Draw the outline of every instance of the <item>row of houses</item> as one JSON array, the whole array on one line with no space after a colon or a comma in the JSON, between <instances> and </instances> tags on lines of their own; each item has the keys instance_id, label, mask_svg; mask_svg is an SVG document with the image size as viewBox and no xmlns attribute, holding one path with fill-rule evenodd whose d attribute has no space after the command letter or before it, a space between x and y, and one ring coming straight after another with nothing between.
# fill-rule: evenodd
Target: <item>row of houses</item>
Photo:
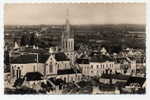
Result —
<instances>
[{"instance_id":1,"label":"row of houses","mask_svg":"<svg viewBox=\"0 0 150 100\"><path fill-rule=\"evenodd\" d=\"M77 62L81 68L82 69L82 73L85 75L92 76L101 76L103 74L114 74L118 73L125 74L132 74L130 73L135 74L136 72L136 61L132 60L128 59L130 58L124 57L123 57L115 59L109 57L104 55L95 55L89 59L85 58L83 58L77 59Z\"/></svg>"},{"instance_id":2,"label":"row of houses","mask_svg":"<svg viewBox=\"0 0 150 100\"><path fill-rule=\"evenodd\" d=\"M103 74L114 74L118 73L132 75L130 74L135 74L137 69L137 65L136 60L132 59L128 57L119 57L114 59L109 56L105 55L95 54L90 57L86 56L81 56L81 57L76 59L76 60L73 65L72 62L67 55L63 52L54 52L50 51L50 53L41 54L37 52L36 53L34 52L26 54L25 53L19 56L11 58L11 77L14 77L14 79L22 77L28 72L39 72L45 76L46 77L50 77L58 75L60 73L59 77L61 76L63 77L68 77L67 74L68 74L71 76L77 76L74 74L79 74L80 71L80 77L81 75L82 74L88 76L100 76ZM68 78L67 78L63 78L61 79L68 80ZM63 73L65 73L64 76L63 75ZM78 69L78 71L75 70Z\"/></svg>"}]
</instances>

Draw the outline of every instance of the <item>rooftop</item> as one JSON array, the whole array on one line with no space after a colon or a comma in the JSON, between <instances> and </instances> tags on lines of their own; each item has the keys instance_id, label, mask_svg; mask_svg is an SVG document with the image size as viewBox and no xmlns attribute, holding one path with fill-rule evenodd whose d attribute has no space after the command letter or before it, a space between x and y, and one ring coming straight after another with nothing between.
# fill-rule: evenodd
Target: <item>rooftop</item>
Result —
<instances>
[{"instance_id":1,"label":"rooftop","mask_svg":"<svg viewBox=\"0 0 150 100\"><path fill-rule=\"evenodd\" d=\"M10 64L24 64L33 63L37 63L37 55L35 54L28 54L24 55L19 55L21 56L11 58L10 62L12 63ZM49 56L50 55L46 55L38 54L38 63L45 63Z\"/></svg>"},{"instance_id":2,"label":"rooftop","mask_svg":"<svg viewBox=\"0 0 150 100\"><path fill-rule=\"evenodd\" d=\"M69 58L62 52L60 53L56 53L55 55L55 59L58 61L69 61Z\"/></svg>"}]
</instances>

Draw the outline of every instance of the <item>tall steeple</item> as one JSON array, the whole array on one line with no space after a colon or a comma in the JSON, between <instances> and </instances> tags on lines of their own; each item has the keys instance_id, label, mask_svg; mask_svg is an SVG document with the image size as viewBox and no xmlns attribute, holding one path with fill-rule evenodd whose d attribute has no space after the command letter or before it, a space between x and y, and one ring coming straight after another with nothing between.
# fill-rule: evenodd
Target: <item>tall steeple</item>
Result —
<instances>
[{"instance_id":1,"label":"tall steeple","mask_svg":"<svg viewBox=\"0 0 150 100\"><path fill-rule=\"evenodd\" d=\"M67 9L66 14L66 24L65 28L66 34L66 38L70 38L71 37L70 32L70 28L69 15L69 9Z\"/></svg>"},{"instance_id":2,"label":"tall steeple","mask_svg":"<svg viewBox=\"0 0 150 100\"><path fill-rule=\"evenodd\" d=\"M71 29L69 19L69 9L65 10L67 11L66 14L66 18L65 22L66 20L64 32L62 34L62 48L64 51L65 52L69 52L74 51L74 40L75 39L71 38Z\"/></svg>"}]
</instances>

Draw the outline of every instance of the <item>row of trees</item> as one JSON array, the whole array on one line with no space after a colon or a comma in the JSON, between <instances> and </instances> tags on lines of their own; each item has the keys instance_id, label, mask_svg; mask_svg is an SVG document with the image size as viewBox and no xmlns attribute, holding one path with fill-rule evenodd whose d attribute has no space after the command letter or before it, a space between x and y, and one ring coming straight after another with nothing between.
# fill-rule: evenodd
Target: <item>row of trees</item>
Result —
<instances>
[{"instance_id":1,"label":"row of trees","mask_svg":"<svg viewBox=\"0 0 150 100\"><path fill-rule=\"evenodd\" d=\"M20 42L20 45L22 46L31 45L29 46L37 45L38 41L38 37L34 34L36 33L32 33L30 34L26 34L22 35Z\"/></svg>"}]
</instances>

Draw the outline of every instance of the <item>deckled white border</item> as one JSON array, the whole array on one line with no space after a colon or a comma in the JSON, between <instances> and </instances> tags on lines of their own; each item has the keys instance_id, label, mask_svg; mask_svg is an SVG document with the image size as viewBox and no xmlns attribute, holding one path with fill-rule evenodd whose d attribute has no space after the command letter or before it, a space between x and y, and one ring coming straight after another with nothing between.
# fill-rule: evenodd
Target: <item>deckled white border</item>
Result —
<instances>
[{"instance_id":1,"label":"deckled white border","mask_svg":"<svg viewBox=\"0 0 150 100\"><path fill-rule=\"evenodd\" d=\"M149 66L150 64L150 23L149 25L150 21L150 2L147 2L150 0L0 0L0 99L3 100L18 100L16 99L23 100L30 100L32 99L37 100L35 99L45 100L49 99L54 100L85 100L83 99L90 100L92 99L111 100L115 99L114 100L118 99L123 100L146 100L150 98L150 78L150 74L149 76L150 70ZM146 42L147 48L146 52L147 60L146 58L147 64L147 88L146 95L107 95L109 94L103 95L3 95L3 91L4 91L3 87L4 82L3 77L4 77L3 70L3 54L4 34L3 36L4 28L3 30L4 22L3 18L4 13L3 8L5 3L81 3L79 2L86 3L94 3L98 2L107 3L146 3L146 18L147 22L146 35Z\"/></svg>"}]
</instances>

